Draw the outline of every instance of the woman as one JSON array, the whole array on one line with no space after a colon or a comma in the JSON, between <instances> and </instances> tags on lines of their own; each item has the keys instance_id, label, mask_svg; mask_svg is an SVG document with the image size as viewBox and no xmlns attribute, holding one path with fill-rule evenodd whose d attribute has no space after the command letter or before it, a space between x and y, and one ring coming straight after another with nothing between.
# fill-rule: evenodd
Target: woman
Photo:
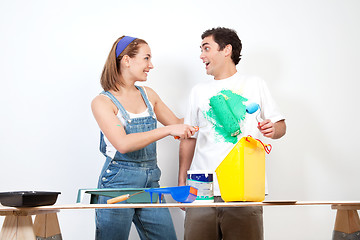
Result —
<instances>
[{"instance_id":1,"label":"woman","mask_svg":"<svg viewBox=\"0 0 360 240\"><path fill-rule=\"evenodd\" d=\"M148 87L140 87L134 84L138 81L143 82L147 80L147 74L153 67L151 60L151 51L147 43L141 39L123 36L114 43L104 67L101 78L101 84L104 91L92 101L92 108L93 114L101 130L100 150L107 158L99 178L98 188L158 188L161 172L157 165L156 141L170 135L185 139L190 137L196 132L192 126L182 124L183 120L176 117L174 113L165 105L155 91ZM169 211L167 208L141 209L125 208L127 209L96 209L96 239L102 240L119 239L128 239L131 223L134 222L141 239L177 239ZM106 203L107 197L99 197L99 203ZM165 127L156 128L157 120Z\"/></svg>"}]
</instances>

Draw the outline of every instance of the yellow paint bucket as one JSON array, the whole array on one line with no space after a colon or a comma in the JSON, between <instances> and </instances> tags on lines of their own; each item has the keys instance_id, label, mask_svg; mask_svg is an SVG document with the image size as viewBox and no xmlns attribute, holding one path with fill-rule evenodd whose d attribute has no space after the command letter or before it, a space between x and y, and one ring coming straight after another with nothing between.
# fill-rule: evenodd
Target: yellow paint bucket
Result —
<instances>
[{"instance_id":1,"label":"yellow paint bucket","mask_svg":"<svg viewBox=\"0 0 360 240\"><path fill-rule=\"evenodd\" d=\"M265 145L260 141L249 136L247 137L243 137L233 148L217 168L215 171L216 173L220 189L221 197L225 202L236 201L249 201L260 202L264 200L265 196L265 152L270 153L271 149L271 144Z\"/></svg>"}]
</instances>

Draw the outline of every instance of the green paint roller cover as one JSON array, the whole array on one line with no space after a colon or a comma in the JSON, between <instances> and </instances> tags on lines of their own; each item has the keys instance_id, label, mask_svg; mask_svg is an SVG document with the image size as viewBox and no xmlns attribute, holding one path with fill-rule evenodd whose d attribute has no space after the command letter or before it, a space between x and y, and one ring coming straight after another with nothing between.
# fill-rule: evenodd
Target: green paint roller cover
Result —
<instances>
[{"instance_id":1,"label":"green paint roller cover","mask_svg":"<svg viewBox=\"0 0 360 240\"><path fill-rule=\"evenodd\" d=\"M240 132L240 127L238 122L233 113L226 102L226 101L223 95L215 95L217 96L213 96L210 100L210 105L213 109L214 113L216 116L220 124L224 127L225 131L231 134L231 136L235 136L239 134Z\"/></svg>"}]
</instances>

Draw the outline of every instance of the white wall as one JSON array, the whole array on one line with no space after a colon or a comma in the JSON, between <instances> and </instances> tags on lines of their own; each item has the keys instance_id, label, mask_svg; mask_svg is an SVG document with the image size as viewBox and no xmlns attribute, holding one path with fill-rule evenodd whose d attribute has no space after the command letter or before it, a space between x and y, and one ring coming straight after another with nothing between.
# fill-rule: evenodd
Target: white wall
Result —
<instances>
[{"instance_id":1,"label":"white wall","mask_svg":"<svg viewBox=\"0 0 360 240\"><path fill-rule=\"evenodd\" d=\"M190 88L197 82L209 79L199 58L200 33L211 27L224 26L236 29L243 43L243 59L239 65L239 71L264 77L287 120L287 135L279 141L267 141L274 146L267 162L270 199L325 200L359 200L360 196L358 174L360 165L358 149L360 131L357 122L360 117L357 109L360 45L360 16L358 12L360 2L356 0L318 0L288 1L284 0L232 1L152 1L148 0L128 1L14 1L0 1L0 135L0 156L1 162L0 191L29 190L61 191L57 204L75 203L78 189L95 187L100 169L104 160L98 150L99 131L90 109L90 102L100 91L99 76L108 53L115 39L124 34L144 38L152 48L154 68L150 73L147 85L155 89L162 98L179 116L183 116ZM265 207L265 236L267 240L295 239L331 239L335 213L329 206L317 207ZM94 216L91 210L76 211L64 210L59 215L63 239L94 239ZM159 164L163 173L161 184L167 186L176 186L177 180L178 142L169 137L158 142ZM183 236L183 213L177 209L171 209L179 238ZM138 239L133 232L130 239Z\"/></svg>"}]
</instances>

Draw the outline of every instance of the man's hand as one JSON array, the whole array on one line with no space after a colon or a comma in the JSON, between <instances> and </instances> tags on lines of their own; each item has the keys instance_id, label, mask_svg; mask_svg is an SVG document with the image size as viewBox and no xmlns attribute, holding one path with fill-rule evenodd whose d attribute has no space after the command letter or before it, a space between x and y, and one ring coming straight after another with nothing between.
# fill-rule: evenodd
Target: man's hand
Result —
<instances>
[{"instance_id":1,"label":"man's hand","mask_svg":"<svg viewBox=\"0 0 360 240\"><path fill-rule=\"evenodd\" d=\"M286 132L286 125L284 120L281 120L275 123L271 122L271 120L267 119L259 123L258 126L259 131L263 134L263 136L273 139L277 139L282 137Z\"/></svg>"}]
</instances>

